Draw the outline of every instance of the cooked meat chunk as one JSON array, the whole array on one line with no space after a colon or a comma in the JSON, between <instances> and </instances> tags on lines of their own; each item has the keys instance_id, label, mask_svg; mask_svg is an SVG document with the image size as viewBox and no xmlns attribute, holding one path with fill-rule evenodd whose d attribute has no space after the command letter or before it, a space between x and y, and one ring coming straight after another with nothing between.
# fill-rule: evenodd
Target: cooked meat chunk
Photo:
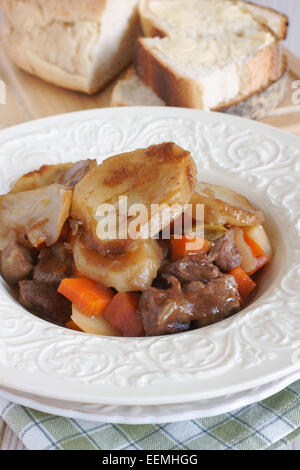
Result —
<instances>
[{"instance_id":1,"label":"cooked meat chunk","mask_svg":"<svg viewBox=\"0 0 300 470\"><path fill-rule=\"evenodd\" d=\"M28 310L38 313L40 317L48 321L61 325L63 325L71 318L72 308L71 302L59 293L54 285L33 280L34 281L24 281L19 282L20 290L19 302Z\"/></svg>"},{"instance_id":2,"label":"cooked meat chunk","mask_svg":"<svg viewBox=\"0 0 300 470\"><path fill-rule=\"evenodd\" d=\"M234 238L234 229L230 229L223 237L216 241L213 247L210 252L208 257L210 261L215 263L224 273L229 272L236 267L240 265L242 260L241 255L238 250L235 243Z\"/></svg>"},{"instance_id":3,"label":"cooked meat chunk","mask_svg":"<svg viewBox=\"0 0 300 470\"><path fill-rule=\"evenodd\" d=\"M213 279L218 278L221 274L217 266L213 265L208 259L207 254L200 252L199 253L188 255L181 258L173 262L166 263L161 270L161 274L165 277L172 275L176 277L181 283L185 283L195 281L207 282Z\"/></svg>"},{"instance_id":4,"label":"cooked meat chunk","mask_svg":"<svg viewBox=\"0 0 300 470\"><path fill-rule=\"evenodd\" d=\"M41 250L38 262L33 271L33 279L37 281L49 283L58 286L64 278L69 277L73 274L73 263L72 248L66 243L59 243L59 242L51 247L46 247Z\"/></svg>"},{"instance_id":5,"label":"cooked meat chunk","mask_svg":"<svg viewBox=\"0 0 300 470\"><path fill-rule=\"evenodd\" d=\"M28 247L23 246L19 243L18 243L14 237L12 237L9 242L8 246L0 253L0 271L2 276L8 284L15 285L19 283L19 281L27 279L31 277L33 268L34 258L34 251Z\"/></svg>"},{"instance_id":6,"label":"cooked meat chunk","mask_svg":"<svg viewBox=\"0 0 300 470\"><path fill-rule=\"evenodd\" d=\"M196 326L201 327L209 325L228 317L240 310L240 305L237 286L235 279L229 275L222 275L220 272L220 277L213 279L206 284L199 281L194 281L186 284L181 288L179 281L175 277L171 276L167 280L172 284L169 289L163 290L151 287L144 291L140 298L139 305L139 313L146 335L153 336L178 332L189 329L190 323L194 321Z\"/></svg>"},{"instance_id":7,"label":"cooked meat chunk","mask_svg":"<svg viewBox=\"0 0 300 470\"><path fill-rule=\"evenodd\" d=\"M212 280L206 285L200 282L191 282L183 287L184 296L192 307L193 318L196 322L197 327L203 327L219 321L239 311L240 306L237 283L233 277L229 275L223 275L222 277Z\"/></svg>"},{"instance_id":8,"label":"cooked meat chunk","mask_svg":"<svg viewBox=\"0 0 300 470\"><path fill-rule=\"evenodd\" d=\"M65 186L56 184L29 191L13 194L8 194L0 197L0 252L8 245L8 238L11 231L15 231L19 241L23 244L29 243L36 248L46 245L51 246L57 241L61 233L62 227L69 216L69 212L72 195L72 191Z\"/></svg>"},{"instance_id":9,"label":"cooked meat chunk","mask_svg":"<svg viewBox=\"0 0 300 470\"><path fill-rule=\"evenodd\" d=\"M168 290L163 290L152 287L146 289L140 297L138 310L144 329L146 336L152 336L174 333L186 330L188 330L192 319L192 307L183 296L180 284L176 278L172 276L168 279L171 286Z\"/></svg>"},{"instance_id":10,"label":"cooked meat chunk","mask_svg":"<svg viewBox=\"0 0 300 470\"><path fill-rule=\"evenodd\" d=\"M37 189L55 183L62 184L73 188L89 171L97 166L96 160L87 160L83 160L73 163L68 163L52 165L44 165L38 170L27 173L18 180L12 188L11 193L15 193Z\"/></svg>"}]
</instances>

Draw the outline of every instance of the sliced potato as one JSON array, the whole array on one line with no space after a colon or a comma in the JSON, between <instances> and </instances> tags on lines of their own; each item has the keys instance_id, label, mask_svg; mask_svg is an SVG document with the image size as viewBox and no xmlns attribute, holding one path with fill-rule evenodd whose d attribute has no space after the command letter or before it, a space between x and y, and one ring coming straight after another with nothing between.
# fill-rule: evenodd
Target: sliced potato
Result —
<instances>
[{"instance_id":1,"label":"sliced potato","mask_svg":"<svg viewBox=\"0 0 300 470\"><path fill-rule=\"evenodd\" d=\"M256 225L258 226L248 227L244 229L245 234L248 236L258 244L262 249L267 256L271 259L273 255L273 249L270 241L263 226L261 225Z\"/></svg>"},{"instance_id":2,"label":"sliced potato","mask_svg":"<svg viewBox=\"0 0 300 470\"><path fill-rule=\"evenodd\" d=\"M72 314L71 318L76 325L84 332L91 334L101 335L108 336L122 336L122 334L106 320L104 319L102 315L95 317L89 317L83 314L72 304Z\"/></svg>"},{"instance_id":3,"label":"sliced potato","mask_svg":"<svg viewBox=\"0 0 300 470\"><path fill-rule=\"evenodd\" d=\"M260 211L254 210L250 203L246 198L227 188L207 183L199 182L201 183L197 183L196 191L192 196L188 204L204 204L204 220L205 224L220 225L251 226L261 224L264 219L263 213ZM195 216L195 210L193 207L193 215Z\"/></svg>"},{"instance_id":4,"label":"sliced potato","mask_svg":"<svg viewBox=\"0 0 300 470\"><path fill-rule=\"evenodd\" d=\"M137 203L142 204L147 208L148 212L145 222L140 224L140 232L144 234L149 226L149 222L156 220L157 214L161 214L162 210L158 206L154 212L152 204L163 205L161 204L178 205L177 212L173 214L172 220L182 213L184 205L188 202L195 188L196 180L196 168L193 160L189 153L173 143L165 143L158 145L154 145L146 149L140 149L109 158L85 177L76 187L74 191L71 213L72 217L82 221L85 229L92 238L94 243L89 244L90 248L96 249L102 254L107 254L106 243L99 241L99 235L97 231L99 208L105 204L109 204L116 208L118 214L118 204L120 196L126 196L128 209ZM152 235L157 233L171 222L167 220L164 224L153 225ZM121 247L119 253L125 252L126 248L124 240L119 239ZM111 238L115 240L119 238L118 235ZM111 247L111 240L107 242Z\"/></svg>"},{"instance_id":5,"label":"sliced potato","mask_svg":"<svg viewBox=\"0 0 300 470\"><path fill-rule=\"evenodd\" d=\"M28 173L19 178L13 187L10 192L15 193L37 189L54 183L63 184L70 187L74 187L83 177L87 172L96 167L96 160L82 160L74 163L70 163L49 165L44 165L37 170Z\"/></svg>"},{"instance_id":6,"label":"sliced potato","mask_svg":"<svg viewBox=\"0 0 300 470\"><path fill-rule=\"evenodd\" d=\"M81 239L77 237L73 246L73 251L74 259L77 271L83 276L90 278L106 287L114 287L118 292L142 291L151 285L153 280L157 275L158 270L161 264L163 256L162 250L156 240L137 240L133 242L125 253L119 256L105 256L96 251L86 248Z\"/></svg>"},{"instance_id":7,"label":"sliced potato","mask_svg":"<svg viewBox=\"0 0 300 470\"><path fill-rule=\"evenodd\" d=\"M31 245L37 248L44 245L49 246L53 245L58 239L61 233L63 225L69 216L69 212L71 201L72 191L65 186L58 184L55 184L30 191L13 194L8 194L0 197L0 251L6 248L9 242L9 235L11 231L17 235L17 239L25 244L29 241Z\"/></svg>"}]
</instances>

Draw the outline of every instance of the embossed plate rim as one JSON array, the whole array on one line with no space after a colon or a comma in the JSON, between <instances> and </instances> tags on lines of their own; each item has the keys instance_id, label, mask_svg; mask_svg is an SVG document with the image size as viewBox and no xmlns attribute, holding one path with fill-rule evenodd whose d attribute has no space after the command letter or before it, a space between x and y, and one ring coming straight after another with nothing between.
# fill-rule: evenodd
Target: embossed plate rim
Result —
<instances>
[{"instance_id":1,"label":"embossed plate rim","mask_svg":"<svg viewBox=\"0 0 300 470\"><path fill-rule=\"evenodd\" d=\"M265 210L270 206L271 224L282 250L283 263L275 259L270 276L273 280L266 290L253 304L236 316L207 328L167 337L139 339L120 339L96 337L69 331L46 323L29 314L10 297L2 282L0 286L0 384L18 391L47 397L80 402L84 396L86 402L122 405L146 405L185 402L222 396L263 385L293 372L299 368L300 331L299 314L300 298L293 274L300 266L299 242L295 243L294 235L299 236L300 230L298 208L286 213L285 202L289 202L290 192L282 194L282 177L289 183L298 203L299 189L296 185L300 161L300 140L294 136L262 124L228 115L176 108L122 108L91 110L46 118L6 129L0 133L0 190L5 192L13 180L27 170L36 168L39 163L73 160L96 153L98 158L163 140L174 140L193 151L193 156L201 162L206 179L230 185L257 200L260 194L265 196L258 204ZM273 322L280 313L286 325ZM269 182L273 181L272 190L264 185ZM284 272L287 264L291 267L289 273ZM243 190L246 182L252 189ZM207 361L214 353L215 361ZM248 328L248 337L242 334ZM238 170L239 178L233 178ZM257 327L256 320L262 321ZM19 166L20 157L23 165Z\"/></svg>"},{"instance_id":2,"label":"embossed plate rim","mask_svg":"<svg viewBox=\"0 0 300 470\"><path fill-rule=\"evenodd\" d=\"M232 412L241 408L266 399L282 390L300 379L300 371L259 387L230 395L213 399L191 402L162 405L138 406L99 405L94 405L82 403L75 403L56 400L24 394L22 395L12 390L6 389L0 389L0 398L10 401L16 404L28 407L42 412L74 419L80 419L92 422L104 422L120 424L161 424L215 416L226 413Z\"/></svg>"}]
</instances>

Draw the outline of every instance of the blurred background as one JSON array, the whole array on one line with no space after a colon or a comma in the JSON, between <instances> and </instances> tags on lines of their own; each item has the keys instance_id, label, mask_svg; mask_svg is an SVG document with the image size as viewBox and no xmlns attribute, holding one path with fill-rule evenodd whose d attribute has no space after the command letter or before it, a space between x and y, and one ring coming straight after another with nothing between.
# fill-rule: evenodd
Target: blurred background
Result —
<instances>
[{"instance_id":1,"label":"blurred background","mask_svg":"<svg viewBox=\"0 0 300 470\"><path fill-rule=\"evenodd\" d=\"M287 40L285 41L290 50L294 53L300 56L300 0L256 0L253 2L264 6L274 8L288 16L290 20L289 31Z\"/></svg>"},{"instance_id":2,"label":"blurred background","mask_svg":"<svg viewBox=\"0 0 300 470\"><path fill-rule=\"evenodd\" d=\"M300 56L300 0L253 0L253 2L259 4L263 6L274 8L283 13L287 15L290 19L289 32L286 44L292 52ZM0 22L1 20L1 4L0 6ZM7 1L3 0L1 1Z\"/></svg>"}]
</instances>

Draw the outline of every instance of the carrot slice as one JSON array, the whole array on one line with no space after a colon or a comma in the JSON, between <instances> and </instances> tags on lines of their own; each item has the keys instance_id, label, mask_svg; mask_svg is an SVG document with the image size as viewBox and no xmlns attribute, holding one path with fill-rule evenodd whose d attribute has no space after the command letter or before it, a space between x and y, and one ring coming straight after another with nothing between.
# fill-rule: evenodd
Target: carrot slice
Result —
<instances>
[{"instance_id":1,"label":"carrot slice","mask_svg":"<svg viewBox=\"0 0 300 470\"><path fill-rule=\"evenodd\" d=\"M238 289L239 293L242 298L242 299L246 299L256 287L256 284L244 270L239 266L230 271L228 274L232 275L235 279L238 285Z\"/></svg>"},{"instance_id":2,"label":"carrot slice","mask_svg":"<svg viewBox=\"0 0 300 470\"><path fill-rule=\"evenodd\" d=\"M143 329L139 318L137 314L139 295L133 292L127 292L122 293L117 293L113 299L105 310L104 314L104 318L113 326L122 332L123 336L128 337L134 337L141 336L143 332Z\"/></svg>"},{"instance_id":3,"label":"carrot slice","mask_svg":"<svg viewBox=\"0 0 300 470\"><path fill-rule=\"evenodd\" d=\"M265 254L262 248L251 238L248 235L244 234L244 239L246 242L250 247L252 251L253 256L257 258L258 257L262 256Z\"/></svg>"},{"instance_id":4,"label":"carrot slice","mask_svg":"<svg viewBox=\"0 0 300 470\"><path fill-rule=\"evenodd\" d=\"M89 279L85 278L65 278L60 284L57 291L67 298L84 314L88 316L97 316L102 314L112 299L114 295L113 291L104 287Z\"/></svg>"},{"instance_id":5,"label":"carrot slice","mask_svg":"<svg viewBox=\"0 0 300 470\"><path fill-rule=\"evenodd\" d=\"M65 325L66 328L71 329L77 331L81 331L82 333L82 331L76 324L73 320L69 320Z\"/></svg>"},{"instance_id":6,"label":"carrot slice","mask_svg":"<svg viewBox=\"0 0 300 470\"><path fill-rule=\"evenodd\" d=\"M173 237L170 241L171 245L171 260L173 261L179 258L181 258L189 254L194 253L201 251L206 253L210 250L212 243L209 241L202 238L192 237L188 237L183 236L183 237L178 239Z\"/></svg>"}]
</instances>

